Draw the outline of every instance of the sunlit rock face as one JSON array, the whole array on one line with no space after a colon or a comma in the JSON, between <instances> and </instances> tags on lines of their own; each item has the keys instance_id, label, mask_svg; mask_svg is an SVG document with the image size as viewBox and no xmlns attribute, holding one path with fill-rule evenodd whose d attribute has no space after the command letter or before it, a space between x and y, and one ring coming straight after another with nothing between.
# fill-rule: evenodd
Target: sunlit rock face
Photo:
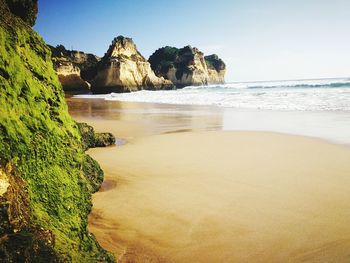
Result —
<instances>
[{"instance_id":1,"label":"sunlit rock face","mask_svg":"<svg viewBox=\"0 0 350 263\"><path fill-rule=\"evenodd\" d=\"M221 84L225 83L225 79L224 79L226 71L226 66L224 62L215 54L207 56L204 57L204 58L207 65L208 75L208 82L211 84Z\"/></svg>"},{"instance_id":2,"label":"sunlit rock face","mask_svg":"<svg viewBox=\"0 0 350 263\"><path fill-rule=\"evenodd\" d=\"M107 52L99 63L96 76L92 82L92 89L94 93L123 92L135 91L143 89L168 89L173 87L172 82L161 77L157 77L151 68L150 64L140 53L137 49L132 39L121 36L119 36L113 40Z\"/></svg>"},{"instance_id":3,"label":"sunlit rock face","mask_svg":"<svg viewBox=\"0 0 350 263\"><path fill-rule=\"evenodd\" d=\"M82 79L81 76L80 68L76 66L70 61L64 58L63 58L55 60L54 63L54 67L57 73L59 79L65 91L77 90L84 89L88 89L90 88L90 84Z\"/></svg>"},{"instance_id":4,"label":"sunlit rock face","mask_svg":"<svg viewBox=\"0 0 350 263\"><path fill-rule=\"evenodd\" d=\"M92 80L96 75L97 71L97 65L100 58L92 54L85 53L80 51L74 51L66 50L64 46L60 45L54 47L50 46L52 54L52 59L54 66L54 68L65 91L80 91L89 90L91 86L90 84Z\"/></svg>"},{"instance_id":5,"label":"sunlit rock face","mask_svg":"<svg viewBox=\"0 0 350 263\"><path fill-rule=\"evenodd\" d=\"M196 48L189 46L180 49L173 47L167 46L157 50L150 56L149 60L152 68L158 76L161 76L169 80L178 87L182 87L192 85L202 85L224 83L225 67L226 69L224 62L215 55L204 57L204 54Z\"/></svg>"}]
</instances>

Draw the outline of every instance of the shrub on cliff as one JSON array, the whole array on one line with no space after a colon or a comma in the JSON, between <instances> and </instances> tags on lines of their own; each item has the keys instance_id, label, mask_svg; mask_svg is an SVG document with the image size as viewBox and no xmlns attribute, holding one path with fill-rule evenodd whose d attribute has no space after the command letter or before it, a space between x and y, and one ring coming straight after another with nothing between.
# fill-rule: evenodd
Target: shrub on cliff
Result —
<instances>
[{"instance_id":1,"label":"shrub on cliff","mask_svg":"<svg viewBox=\"0 0 350 263\"><path fill-rule=\"evenodd\" d=\"M169 68L174 66L175 61L178 55L179 49L178 49L174 47L167 46L159 49L150 56L149 61L151 65L152 70L158 75L162 76L168 72Z\"/></svg>"},{"instance_id":2,"label":"shrub on cliff","mask_svg":"<svg viewBox=\"0 0 350 263\"><path fill-rule=\"evenodd\" d=\"M225 70L226 66L224 62L217 56L219 55L214 54L212 55L206 56L204 57L208 68L216 70L218 72L222 70Z\"/></svg>"}]
</instances>

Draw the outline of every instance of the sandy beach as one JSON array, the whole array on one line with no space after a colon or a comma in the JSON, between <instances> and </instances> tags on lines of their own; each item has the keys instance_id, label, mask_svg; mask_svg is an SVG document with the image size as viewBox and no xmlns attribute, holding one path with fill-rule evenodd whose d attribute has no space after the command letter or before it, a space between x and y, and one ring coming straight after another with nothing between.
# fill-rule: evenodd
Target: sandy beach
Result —
<instances>
[{"instance_id":1,"label":"sandy beach","mask_svg":"<svg viewBox=\"0 0 350 263\"><path fill-rule=\"evenodd\" d=\"M87 152L100 163L106 174L105 181L100 191L93 196L94 207L89 219L89 227L103 247L113 252L121 262L349 262L350 230L348 223L350 219L350 151L348 146L338 145L314 138L268 132L240 131L222 131L222 112L203 108L199 111L184 109L186 114L173 114L169 105L169 114L153 113L151 104L113 103L82 100L68 100L71 114L79 121L85 121L94 126L97 131L110 131L118 137L128 140L125 145L100 149L92 149ZM132 109L127 112L121 111L122 107Z\"/></svg>"}]
</instances>

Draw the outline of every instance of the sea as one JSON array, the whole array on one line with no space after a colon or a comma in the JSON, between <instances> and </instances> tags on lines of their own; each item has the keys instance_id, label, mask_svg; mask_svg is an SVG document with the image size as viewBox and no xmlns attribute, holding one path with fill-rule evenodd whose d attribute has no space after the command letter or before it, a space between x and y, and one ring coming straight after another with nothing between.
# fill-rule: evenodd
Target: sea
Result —
<instances>
[{"instance_id":1,"label":"sea","mask_svg":"<svg viewBox=\"0 0 350 263\"><path fill-rule=\"evenodd\" d=\"M182 89L152 91L144 90L128 93L113 93L102 95L76 95L77 98L102 99L109 101L119 101L153 103L158 104L206 106L222 110L225 121L223 126L223 130L252 130L280 132L317 137L339 143L350 145L350 78L333 78L328 79L287 80L273 81L235 82L219 85L197 86L189 86Z\"/></svg>"},{"instance_id":2,"label":"sea","mask_svg":"<svg viewBox=\"0 0 350 263\"><path fill-rule=\"evenodd\" d=\"M310 111L350 111L350 78L338 78L336 79L321 79L299 80L272 81L260 82L236 82L219 85L197 86L189 86L182 89L153 91L143 90L130 93L113 93L105 95L89 95L84 97L95 98L101 98L108 100L173 104L202 105L214 105L212 106L246 109L287 110Z\"/></svg>"}]
</instances>

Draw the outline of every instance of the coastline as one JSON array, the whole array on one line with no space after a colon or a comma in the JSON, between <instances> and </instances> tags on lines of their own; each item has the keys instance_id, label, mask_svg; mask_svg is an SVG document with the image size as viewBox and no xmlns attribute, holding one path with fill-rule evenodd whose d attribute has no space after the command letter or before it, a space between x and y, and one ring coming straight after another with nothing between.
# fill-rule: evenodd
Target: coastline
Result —
<instances>
[{"instance_id":1,"label":"coastline","mask_svg":"<svg viewBox=\"0 0 350 263\"><path fill-rule=\"evenodd\" d=\"M112 128L115 134L120 137L126 139L143 136L185 131L249 131L272 132L284 134L304 136L318 139L341 145L350 146L350 128L349 113L345 111L305 111L240 109L214 106L169 104L158 103L138 102L110 101L102 99L94 99L66 97L69 106L69 110L74 117L81 122L94 122L97 130L103 132L102 128L104 121L108 121L106 128Z\"/></svg>"},{"instance_id":2,"label":"coastline","mask_svg":"<svg viewBox=\"0 0 350 263\"><path fill-rule=\"evenodd\" d=\"M93 196L94 207L89 219L89 227L103 247L113 252L121 262L165 262L181 262L192 260L199 262L217 261L262 262L279 262L287 259L291 262L316 262L323 261L346 262L350 236L346 222L350 220L349 206L346 202L350 196L347 190L350 180L346 177L350 172L350 152L347 146L337 145L315 138L267 132L249 131L224 131L223 111L205 107L175 106L165 109L167 105L155 106L164 108L161 114L152 104L120 103L118 110L114 103L81 101L74 106L68 99L72 116L80 121L88 122L98 131L107 129L116 135L129 141L125 146L100 149L91 149L88 153L100 163L107 176L100 191Z\"/></svg>"}]
</instances>

